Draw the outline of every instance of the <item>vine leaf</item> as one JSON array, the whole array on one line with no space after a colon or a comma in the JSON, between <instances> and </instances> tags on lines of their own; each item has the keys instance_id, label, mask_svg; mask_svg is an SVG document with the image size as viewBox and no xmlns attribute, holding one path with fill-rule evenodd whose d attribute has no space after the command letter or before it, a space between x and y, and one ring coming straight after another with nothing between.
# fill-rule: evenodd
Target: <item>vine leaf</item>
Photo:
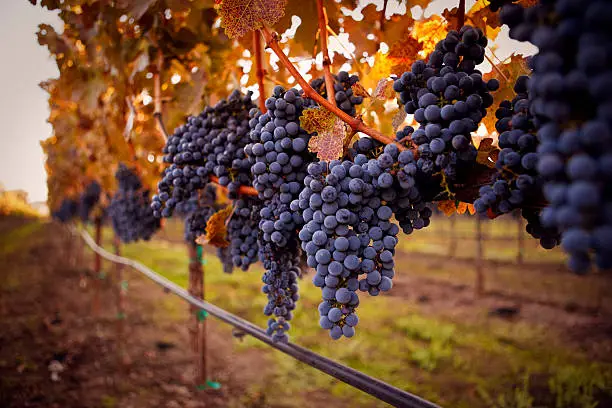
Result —
<instances>
[{"instance_id":1,"label":"vine leaf","mask_svg":"<svg viewBox=\"0 0 612 408\"><path fill-rule=\"evenodd\" d=\"M145 0L133 1L123 0L118 2L118 7L125 10L130 15L137 20L141 20L140 19L149 9L157 0Z\"/></svg>"},{"instance_id":2,"label":"vine leaf","mask_svg":"<svg viewBox=\"0 0 612 408\"><path fill-rule=\"evenodd\" d=\"M313 34L318 32L318 13L316 1L304 1L292 0L287 3L284 15L274 27L279 33L283 33L293 25L293 16L298 16L301 20L300 24L293 37L291 46L292 54L312 55L312 52L317 43L318 37ZM329 1L325 1L325 8L328 18L329 27L337 33L340 28L340 20L344 15L341 10L342 7L351 5ZM333 58L335 60L342 54L335 54Z\"/></svg>"},{"instance_id":3,"label":"vine leaf","mask_svg":"<svg viewBox=\"0 0 612 408\"><path fill-rule=\"evenodd\" d=\"M527 65L525 56L518 54L514 54L506 60L496 65L494 69L482 76L486 80L494 78L498 79L500 83L500 87L497 91L493 93L494 101L493 106L498 106L504 100L511 100L515 97L514 86L517 78L522 75L529 75L530 71ZM483 118L483 122L490 133L495 129L496 118L495 115L487 115ZM499 72L503 73L504 77Z\"/></svg>"},{"instance_id":4,"label":"vine leaf","mask_svg":"<svg viewBox=\"0 0 612 408\"><path fill-rule=\"evenodd\" d=\"M329 161L339 159L342 155L344 147L344 143L347 132L347 125L341 120L331 113L332 117L331 127L328 125L328 121L322 122L325 128L319 131L317 129L317 134L312 136L309 142L309 152L317 153L317 157L321 160Z\"/></svg>"},{"instance_id":5,"label":"vine leaf","mask_svg":"<svg viewBox=\"0 0 612 408\"><path fill-rule=\"evenodd\" d=\"M358 82L351 86L354 95L357 96L361 96L366 98L370 98L371 96L366 89L362 86L360 82Z\"/></svg>"},{"instance_id":6,"label":"vine leaf","mask_svg":"<svg viewBox=\"0 0 612 408\"><path fill-rule=\"evenodd\" d=\"M473 205L473 204L460 201L457 204L457 214L464 214L468 211L470 215L474 215L476 211Z\"/></svg>"},{"instance_id":7,"label":"vine leaf","mask_svg":"<svg viewBox=\"0 0 612 408\"><path fill-rule=\"evenodd\" d=\"M477 157L476 159L477 163L484 165L490 168L495 168L495 163L497 159L499 152L499 148L493 145L493 138L486 138L482 140L478 148Z\"/></svg>"},{"instance_id":8,"label":"vine leaf","mask_svg":"<svg viewBox=\"0 0 612 408\"><path fill-rule=\"evenodd\" d=\"M241 37L250 31L262 28L265 25L273 25L281 19L285 13L285 8L288 0L222 0L221 4L217 6L218 12L221 18L221 25L225 30L226 34L231 38Z\"/></svg>"},{"instance_id":9,"label":"vine leaf","mask_svg":"<svg viewBox=\"0 0 612 408\"><path fill-rule=\"evenodd\" d=\"M447 217L449 217L454 214L457 210L456 201L454 200L446 200L438 202L438 209L444 213Z\"/></svg>"},{"instance_id":10,"label":"vine leaf","mask_svg":"<svg viewBox=\"0 0 612 408\"><path fill-rule=\"evenodd\" d=\"M395 74L400 75L404 72L409 71L413 62L419 58L419 53L422 49L423 45L420 41L409 34L405 34L403 38L393 43L390 48L388 58L393 64L391 71Z\"/></svg>"},{"instance_id":11,"label":"vine leaf","mask_svg":"<svg viewBox=\"0 0 612 408\"><path fill-rule=\"evenodd\" d=\"M407 116L407 114L404 109L400 108L397 113L393 116L392 121L392 127L394 131L397 131L398 129L402 124L405 120Z\"/></svg>"},{"instance_id":12,"label":"vine leaf","mask_svg":"<svg viewBox=\"0 0 612 408\"><path fill-rule=\"evenodd\" d=\"M305 109L299 119L300 121L300 126L308 133L323 133L332 129L333 128L336 117L332 112L322 107L317 107L315 108L311 108Z\"/></svg>"},{"instance_id":13,"label":"vine leaf","mask_svg":"<svg viewBox=\"0 0 612 408\"><path fill-rule=\"evenodd\" d=\"M211 216L206 225L206 234L197 238L195 242L201 245L208 244L220 248L224 248L229 246L229 243L226 238L227 234L227 222L232 214L233 212L233 205L228 205Z\"/></svg>"},{"instance_id":14,"label":"vine leaf","mask_svg":"<svg viewBox=\"0 0 612 408\"><path fill-rule=\"evenodd\" d=\"M472 215L476 214L475 213L475 209L473 204L468 203L456 200L446 200L438 202L438 207L448 218L455 213L461 215L467 212Z\"/></svg>"},{"instance_id":15,"label":"vine leaf","mask_svg":"<svg viewBox=\"0 0 612 408\"><path fill-rule=\"evenodd\" d=\"M468 211L470 215L475 215L476 213L476 211L474 205L472 203L468 203L467 206Z\"/></svg>"},{"instance_id":16,"label":"vine leaf","mask_svg":"<svg viewBox=\"0 0 612 408\"><path fill-rule=\"evenodd\" d=\"M393 86L394 80L387 78L382 78L378 83L372 95L375 100L383 101L383 102L389 99L394 99L396 96L394 89L393 91Z\"/></svg>"}]
</instances>

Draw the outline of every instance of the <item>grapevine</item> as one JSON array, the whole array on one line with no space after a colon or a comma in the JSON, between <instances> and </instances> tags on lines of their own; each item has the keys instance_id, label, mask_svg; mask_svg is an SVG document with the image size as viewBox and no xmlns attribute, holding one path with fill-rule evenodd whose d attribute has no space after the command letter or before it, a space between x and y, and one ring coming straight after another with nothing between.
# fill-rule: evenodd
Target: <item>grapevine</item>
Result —
<instances>
[{"instance_id":1,"label":"grapevine","mask_svg":"<svg viewBox=\"0 0 612 408\"><path fill-rule=\"evenodd\" d=\"M312 283L321 290L319 324L334 339L355 336L361 295L377 296L392 289L398 240L429 226L436 203L473 204L474 211L494 218L518 211L527 222L526 229L546 250L559 245L569 254L569 268L582 274L595 265L602 270L612 267L612 208L610 204L612 173L612 104L608 90L612 84L612 34L609 24L612 8L608 1L541 0L528 8L514 0L491 0L485 10L487 25L465 10L465 1L460 1L452 29L443 24L444 33L433 40L419 39L413 30L402 26L403 40L388 53L381 51L394 34L385 31L386 1L376 29L377 53L350 57L330 52L328 15L323 0L316 1L315 52L305 58L313 61L308 77L300 71L299 60L288 53L304 51L287 43L287 39L270 28L280 21L283 4L271 1L269 10L246 9L236 22L232 0L214 2L220 15L194 25L207 28L175 43L175 33L189 31L187 20L165 18L154 8L143 7L144 18L130 31L124 26L113 26L109 32L131 32L135 55L150 49L145 59L114 66L117 55L108 55L106 66L78 51L85 43L58 47L59 38L42 39L60 60L67 54L87 76L95 69L130 74L129 79L92 98L56 102L53 106L79 106L77 114L54 110L52 118L87 129L87 140L78 140L84 155L57 137L45 145L53 175L63 182L54 189L53 217L65 223L77 216L88 220L103 191L112 191L104 160L103 145L113 145L116 162L132 157L134 169L121 165L116 175L118 187L107 210L114 228L124 242L150 238L159 227L161 218L184 217L184 240L215 244L225 272L245 270L260 260L269 334L277 342L287 342L289 326L298 303L300 280L313 268ZM496 65L497 80L481 70L496 31L488 29L495 12L515 40L532 42L538 49L523 72L507 75ZM97 181L86 184L55 162L54 155L68 154L73 160L97 162ZM478 141L474 134L490 124L493 112L498 138ZM222 59L235 47L242 71ZM114 146L114 128L122 127L127 146ZM64 82L74 81L68 63L60 66ZM195 15L208 15L206 6L194 4ZM166 21L152 32L147 21ZM387 110L399 111L389 127ZM154 100L153 110L146 101L151 86ZM249 41L233 41L251 30ZM258 86L259 101L253 101L253 86ZM149 199L149 187L156 182L155 194ZM167 135L164 118L175 132ZM94 132L105 136L94 140Z\"/></svg>"}]
</instances>

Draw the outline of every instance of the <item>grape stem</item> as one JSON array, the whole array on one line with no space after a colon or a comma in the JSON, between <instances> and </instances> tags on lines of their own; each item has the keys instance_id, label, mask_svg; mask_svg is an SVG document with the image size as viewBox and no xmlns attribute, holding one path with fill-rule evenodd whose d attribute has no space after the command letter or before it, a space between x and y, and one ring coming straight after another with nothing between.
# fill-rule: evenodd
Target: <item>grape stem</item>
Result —
<instances>
[{"instance_id":1,"label":"grape stem","mask_svg":"<svg viewBox=\"0 0 612 408\"><path fill-rule=\"evenodd\" d=\"M238 192L239 194L244 195L254 196L258 196L258 193L256 189L252 187L248 186L240 186ZM219 179L215 176L209 176L209 180L220 188L227 191L227 188L219 184Z\"/></svg>"},{"instance_id":2,"label":"grape stem","mask_svg":"<svg viewBox=\"0 0 612 408\"><path fill-rule=\"evenodd\" d=\"M262 52L261 41L259 36L257 32L253 31L253 45L257 80L259 92L259 108L262 113L265 113L267 110L265 106L265 96L266 94L265 89L264 78L266 74L263 64L263 57Z\"/></svg>"},{"instance_id":3,"label":"grape stem","mask_svg":"<svg viewBox=\"0 0 612 408\"><path fill-rule=\"evenodd\" d=\"M161 88L161 73L163 66L163 54L160 48L158 48L157 57L156 67L156 71L154 74L154 117L160 134L166 143L169 136L162 119L162 111Z\"/></svg>"},{"instance_id":4,"label":"grape stem","mask_svg":"<svg viewBox=\"0 0 612 408\"><path fill-rule=\"evenodd\" d=\"M328 33L326 28L328 24L326 12L323 4L323 0L317 0L318 21L321 49L323 57L323 66L327 98L333 106L336 106L335 96L334 81L331 71L331 60L329 56L328 45Z\"/></svg>"},{"instance_id":5,"label":"grape stem","mask_svg":"<svg viewBox=\"0 0 612 408\"><path fill-rule=\"evenodd\" d=\"M344 112L332 104L316 92L303 77L280 47L277 34L272 32L266 27L260 30L266 42L266 47L270 47L278 57L280 62L289 72L301 86L304 92L305 96L309 97L334 114L351 127L354 131L363 133L384 144L395 144L401 152L407 149L392 139L378 131L367 126L365 124L360 117L353 117Z\"/></svg>"},{"instance_id":6,"label":"grape stem","mask_svg":"<svg viewBox=\"0 0 612 408\"><path fill-rule=\"evenodd\" d=\"M364 76L363 75L363 72L362 67L354 53L346 47L346 46L335 31L328 25L327 25L326 29L328 33L334 37L338 42L338 43L347 54L349 54L354 63L353 66L357 71L358 72L360 77Z\"/></svg>"},{"instance_id":7,"label":"grape stem","mask_svg":"<svg viewBox=\"0 0 612 408\"><path fill-rule=\"evenodd\" d=\"M379 29L381 34L384 33L384 29L386 17L386 11L388 3L388 0L383 0L383 7L380 14L379 19ZM380 36L378 40L378 44L380 47Z\"/></svg>"},{"instance_id":8,"label":"grape stem","mask_svg":"<svg viewBox=\"0 0 612 408\"><path fill-rule=\"evenodd\" d=\"M459 3L457 17L457 26L456 28L458 32L464 25L465 23L465 6L466 8L465 0L459 0Z\"/></svg>"}]
</instances>

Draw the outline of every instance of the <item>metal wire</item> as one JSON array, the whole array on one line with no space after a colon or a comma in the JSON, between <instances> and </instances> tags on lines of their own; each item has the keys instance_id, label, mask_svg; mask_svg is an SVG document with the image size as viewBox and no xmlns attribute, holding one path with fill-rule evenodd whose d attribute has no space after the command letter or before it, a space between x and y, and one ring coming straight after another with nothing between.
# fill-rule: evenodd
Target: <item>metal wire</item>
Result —
<instances>
[{"instance_id":1,"label":"metal wire","mask_svg":"<svg viewBox=\"0 0 612 408\"><path fill-rule=\"evenodd\" d=\"M259 327L210 303L194 297L184 289L136 261L115 255L98 246L90 235L84 230L79 231L73 228L73 233L79 234L93 251L109 261L129 266L143 274L156 283L193 305L206 311L217 318L235 327L261 341L316 369L334 377L356 388L396 407L409 408L440 408L439 406L420 397L397 388L378 379L369 376L361 372L322 356L298 345L273 342L269 336Z\"/></svg>"}]
</instances>

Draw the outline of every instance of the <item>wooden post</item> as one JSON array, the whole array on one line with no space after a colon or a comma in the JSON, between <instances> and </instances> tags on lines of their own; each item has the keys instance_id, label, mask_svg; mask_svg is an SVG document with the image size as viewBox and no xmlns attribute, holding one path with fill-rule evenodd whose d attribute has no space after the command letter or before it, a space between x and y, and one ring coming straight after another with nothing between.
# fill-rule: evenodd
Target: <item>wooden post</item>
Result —
<instances>
[{"instance_id":1,"label":"wooden post","mask_svg":"<svg viewBox=\"0 0 612 408\"><path fill-rule=\"evenodd\" d=\"M453 258L455 257L456 253L457 246L456 231L456 219L457 215L452 215L449 220L450 222L450 230L448 235L449 239L448 253L448 257Z\"/></svg>"},{"instance_id":2,"label":"wooden post","mask_svg":"<svg viewBox=\"0 0 612 408\"><path fill-rule=\"evenodd\" d=\"M117 315L117 320L116 327L117 333L118 355L120 364L125 365L129 364L130 360L125 345L126 334L125 331L125 323L126 317L125 306L127 287L127 281L124 281L124 276L123 271L124 265L119 263L115 263L116 282L114 286L116 292L115 296ZM116 256L121 256L120 244L121 245L119 237L115 234L113 241L114 252Z\"/></svg>"},{"instance_id":3,"label":"wooden post","mask_svg":"<svg viewBox=\"0 0 612 408\"><path fill-rule=\"evenodd\" d=\"M92 315L96 317L99 313L100 303L101 279L102 279L101 272L101 257L98 253L94 253L94 268L93 272L94 292L92 310ZM103 246L101 245L102 237L102 223L100 218L95 219L95 241L98 246Z\"/></svg>"},{"instance_id":4,"label":"wooden post","mask_svg":"<svg viewBox=\"0 0 612 408\"><path fill-rule=\"evenodd\" d=\"M483 259L484 255L483 246L482 220L480 215L476 215L477 241L477 250L476 269L476 273L475 292L477 297L484 295L485 286L483 266Z\"/></svg>"},{"instance_id":5,"label":"wooden post","mask_svg":"<svg viewBox=\"0 0 612 408\"><path fill-rule=\"evenodd\" d=\"M196 386L200 387L205 386L207 381L205 332L206 324L206 312L198 309L194 306L190 306L191 321L189 328L191 348L197 358L197 362L195 380ZM189 267L189 293L193 296L200 299L204 299L204 282L201 247L194 243L188 243L188 251L190 260Z\"/></svg>"},{"instance_id":6,"label":"wooden post","mask_svg":"<svg viewBox=\"0 0 612 408\"><path fill-rule=\"evenodd\" d=\"M523 221L522 216L518 213L516 213L517 217L516 216L517 228L517 255L516 260L518 264L523 264L524 258L524 232Z\"/></svg>"}]
</instances>

